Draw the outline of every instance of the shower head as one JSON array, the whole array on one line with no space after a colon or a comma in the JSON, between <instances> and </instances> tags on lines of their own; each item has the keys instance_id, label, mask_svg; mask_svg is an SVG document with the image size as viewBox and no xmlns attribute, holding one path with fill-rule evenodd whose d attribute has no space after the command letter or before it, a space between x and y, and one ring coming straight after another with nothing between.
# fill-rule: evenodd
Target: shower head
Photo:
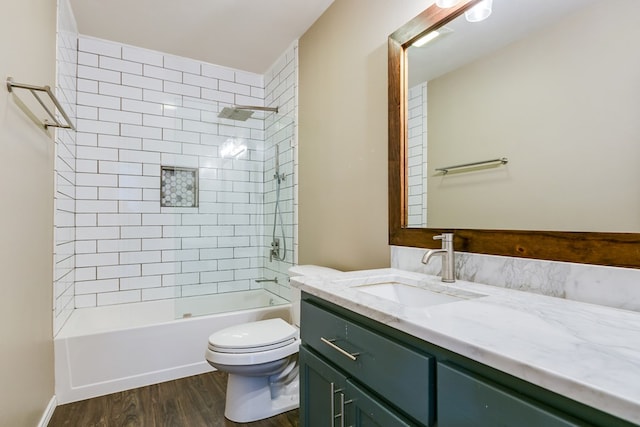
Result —
<instances>
[{"instance_id":1,"label":"shower head","mask_svg":"<svg viewBox=\"0 0 640 427\"><path fill-rule=\"evenodd\" d=\"M255 111L267 111L271 112L278 113L278 107L247 106L236 105L232 107L224 107L218 115L219 118L223 118L233 120L241 121L245 121L251 117Z\"/></svg>"}]
</instances>

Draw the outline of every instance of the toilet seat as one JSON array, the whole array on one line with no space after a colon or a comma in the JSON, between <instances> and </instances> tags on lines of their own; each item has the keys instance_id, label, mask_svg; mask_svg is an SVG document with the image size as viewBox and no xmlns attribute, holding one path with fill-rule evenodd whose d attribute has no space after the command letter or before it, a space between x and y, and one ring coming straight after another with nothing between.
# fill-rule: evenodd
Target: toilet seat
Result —
<instances>
[{"instance_id":1,"label":"toilet seat","mask_svg":"<svg viewBox=\"0 0 640 427\"><path fill-rule=\"evenodd\" d=\"M248 323L229 327L210 335L209 339L208 348L213 351L224 353L249 353L266 351L276 349L292 343L297 339L298 331L297 329L280 318L276 318Z\"/></svg>"}]
</instances>

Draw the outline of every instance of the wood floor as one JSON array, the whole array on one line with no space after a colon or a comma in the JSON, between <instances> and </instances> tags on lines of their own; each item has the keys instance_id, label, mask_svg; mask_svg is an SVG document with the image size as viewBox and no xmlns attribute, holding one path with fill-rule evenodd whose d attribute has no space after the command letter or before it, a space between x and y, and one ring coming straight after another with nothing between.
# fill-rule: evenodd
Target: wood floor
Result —
<instances>
[{"instance_id":1,"label":"wood floor","mask_svg":"<svg viewBox=\"0 0 640 427\"><path fill-rule=\"evenodd\" d=\"M227 375L220 372L214 372L117 393L60 406L56 408L48 427L177 427L227 427L231 426L240 427L244 426L257 427L298 427L298 409L268 419L247 424L231 422L224 418L224 406Z\"/></svg>"}]
</instances>

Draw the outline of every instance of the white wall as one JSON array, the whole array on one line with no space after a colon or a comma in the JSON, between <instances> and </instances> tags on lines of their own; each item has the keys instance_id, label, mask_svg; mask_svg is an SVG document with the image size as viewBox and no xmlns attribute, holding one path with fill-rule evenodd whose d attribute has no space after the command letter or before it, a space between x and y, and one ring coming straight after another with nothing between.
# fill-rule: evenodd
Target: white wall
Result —
<instances>
[{"instance_id":1,"label":"white wall","mask_svg":"<svg viewBox=\"0 0 640 427\"><path fill-rule=\"evenodd\" d=\"M431 2L414 0L398 2L383 0L336 0L313 26L304 34L299 43L300 67L299 147L300 169L299 183L300 203L299 239L300 243L299 263L315 263L348 270L389 266L387 186L388 169L387 72L387 39L390 34L427 7Z\"/></svg>"},{"instance_id":2,"label":"white wall","mask_svg":"<svg viewBox=\"0 0 640 427\"><path fill-rule=\"evenodd\" d=\"M0 354L0 426L36 426L53 394L52 288L53 254L53 187L54 143L51 135L38 128L17 105L14 95L8 93L3 83L0 92L0 157L4 160L0 172L0 197L3 207L0 211L1 234L0 245L0 335L2 339ZM10 76L22 83L55 86L56 1L32 0L26 1L6 2L3 6L4 19L0 29L0 80ZM21 98L29 99L30 93L22 93Z\"/></svg>"}]
</instances>

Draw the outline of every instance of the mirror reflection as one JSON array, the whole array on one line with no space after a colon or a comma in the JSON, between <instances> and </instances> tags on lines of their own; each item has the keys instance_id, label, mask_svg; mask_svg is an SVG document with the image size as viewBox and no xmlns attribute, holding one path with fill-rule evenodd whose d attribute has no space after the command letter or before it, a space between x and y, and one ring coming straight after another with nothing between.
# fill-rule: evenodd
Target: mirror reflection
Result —
<instances>
[{"instance_id":1,"label":"mirror reflection","mask_svg":"<svg viewBox=\"0 0 640 427\"><path fill-rule=\"evenodd\" d=\"M640 38L640 2L634 0L493 0L492 12L486 20L470 23L463 15L441 28L438 35L421 47L408 47L407 146L407 222L409 227L573 231L640 232L640 99L640 50L635 46ZM446 173L436 169L502 158L509 160L453 169Z\"/></svg>"}]
</instances>

